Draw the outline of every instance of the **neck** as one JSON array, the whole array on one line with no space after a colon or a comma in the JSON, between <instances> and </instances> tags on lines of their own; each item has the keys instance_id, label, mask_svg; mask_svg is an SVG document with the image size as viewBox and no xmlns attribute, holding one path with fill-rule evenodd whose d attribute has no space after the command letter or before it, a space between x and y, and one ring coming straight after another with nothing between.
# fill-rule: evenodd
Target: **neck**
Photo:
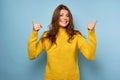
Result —
<instances>
[{"instance_id":1,"label":"neck","mask_svg":"<svg viewBox=\"0 0 120 80\"><path fill-rule=\"evenodd\" d=\"M67 29L64 27L59 27L59 31L65 31Z\"/></svg>"},{"instance_id":2,"label":"neck","mask_svg":"<svg viewBox=\"0 0 120 80\"><path fill-rule=\"evenodd\" d=\"M59 34L66 33L66 28L64 27L59 27L59 33L58 31Z\"/></svg>"}]
</instances>

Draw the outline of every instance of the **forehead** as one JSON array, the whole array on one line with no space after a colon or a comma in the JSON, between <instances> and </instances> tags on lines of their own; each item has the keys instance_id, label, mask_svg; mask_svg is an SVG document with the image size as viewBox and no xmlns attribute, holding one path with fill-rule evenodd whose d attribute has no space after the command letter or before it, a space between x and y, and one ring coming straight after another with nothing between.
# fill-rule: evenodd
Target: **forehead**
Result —
<instances>
[{"instance_id":1,"label":"forehead","mask_svg":"<svg viewBox=\"0 0 120 80\"><path fill-rule=\"evenodd\" d=\"M68 10L64 9L61 9L60 12L61 15L63 13L68 14Z\"/></svg>"}]
</instances>

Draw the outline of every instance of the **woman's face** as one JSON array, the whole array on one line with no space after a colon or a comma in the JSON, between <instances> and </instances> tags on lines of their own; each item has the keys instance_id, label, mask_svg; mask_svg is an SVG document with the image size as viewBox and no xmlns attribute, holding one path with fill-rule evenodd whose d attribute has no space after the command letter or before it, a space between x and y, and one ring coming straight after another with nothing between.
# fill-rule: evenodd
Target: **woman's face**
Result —
<instances>
[{"instance_id":1,"label":"woman's face","mask_svg":"<svg viewBox=\"0 0 120 80\"><path fill-rule=\"evenodd\" d=\"M67 10L63 9L60 11L59 22L59 26L62 27L66 27L69 23L69 14Z\"/></svg>"}]
</instances>

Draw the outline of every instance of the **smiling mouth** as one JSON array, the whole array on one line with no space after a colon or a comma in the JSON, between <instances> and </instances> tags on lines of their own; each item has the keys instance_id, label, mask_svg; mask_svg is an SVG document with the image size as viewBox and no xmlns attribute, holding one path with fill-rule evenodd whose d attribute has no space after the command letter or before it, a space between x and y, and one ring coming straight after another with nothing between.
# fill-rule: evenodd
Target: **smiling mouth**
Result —
<instances>
[{"instance_id":1,"label":"smiling mouth","mask_svg":"<svg viewBox=\"0 0 120 80\"><path fill-rule=\"evenodd\" d=\"M67 21L61 21L61 23L65 24L69 22Z\"/></svg>"}]
</instances>

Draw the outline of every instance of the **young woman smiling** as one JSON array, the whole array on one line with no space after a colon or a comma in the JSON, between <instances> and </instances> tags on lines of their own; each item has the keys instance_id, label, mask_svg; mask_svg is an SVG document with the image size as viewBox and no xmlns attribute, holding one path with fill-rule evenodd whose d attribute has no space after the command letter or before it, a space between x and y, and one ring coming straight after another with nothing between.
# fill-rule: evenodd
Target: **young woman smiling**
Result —
<instances>
[{"instance_id":1,"label":"young woman smiling","mask_svg":"<svg viewBox=\"0 0 120 80\"><path fill-rule=\"evenodd\" d=\"M96 48L96 40L95 29L96 21L94 22L90 22L88 25L88 43L82 35L79 30L74 30L73 18L71 13L67 6L60 4L55 10L53 14L51 23L50 24L50 29L44 33L38 42L37 43L38 36L38 32L41 28L41 25L33 22L33 30L31 35L28 41L28 55L29 59L34 59L38 57L42 52L44 50L46 51L47 57L46 71L45 72L44 80L80 80L80 76L78 64L78 57L77 53L79 49L83 55L84 55L86 59L90 60L94 60L95 56Z\"/></svg>"}]
</instances>

